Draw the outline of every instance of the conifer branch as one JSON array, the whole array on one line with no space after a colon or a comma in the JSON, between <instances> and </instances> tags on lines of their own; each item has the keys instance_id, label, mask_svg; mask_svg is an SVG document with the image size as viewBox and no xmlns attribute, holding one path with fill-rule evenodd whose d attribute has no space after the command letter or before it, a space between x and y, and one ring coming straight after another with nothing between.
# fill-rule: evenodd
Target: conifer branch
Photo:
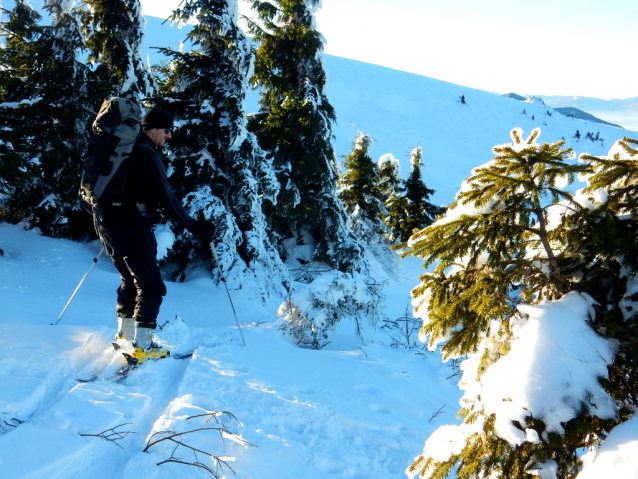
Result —
<instances>
[{"instance_id":1,"label":"conifer branch","mask_svg":"<svg viewBox=\"0 0 638 479\"><path fill-rule=\"evenodd\" d=\"M559 264L550 245L547 233L546 222L543 210L537 200L538 206L534 212L536 214L540 228L538 235L540 240L547 255L550 267L550 278L559 293L563 295L570 291L569 285L569 281L561 275Z\"/></svg>"}]
</instances>

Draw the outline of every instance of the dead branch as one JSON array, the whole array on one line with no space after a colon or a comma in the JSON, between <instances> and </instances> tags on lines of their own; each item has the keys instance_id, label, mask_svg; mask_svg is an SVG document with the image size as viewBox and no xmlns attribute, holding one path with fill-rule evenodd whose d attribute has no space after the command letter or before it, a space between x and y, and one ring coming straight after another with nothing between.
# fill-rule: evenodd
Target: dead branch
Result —
<instances>
[{"instance_id":1,"label":"dead branch","mask_svg":"<svg viewBox=\"0 0 638 479\"><path fill-rule=\"evenodd\" d=\"M115 431L119 428L133 423L125 423L120 425L119 425L101 432L98 434L80 434L80 436L99 437L113 443L122 449L122 446L117 442L123 439L130 434L137 434L136 432L128 431Z\"/></svg>"},{"instance_id":2,"label":"dead branch","mask_svg":"<svg viewBox=\"0 0 638 479\"><path fill-rule=\"evenodd\" d=\"M159 431L151 435L143 452L146 452L153 446L164 441L168 441L176 445L169 458L157 463L157 466L168 463L175 463L193 466L210 472L215 478L219 479L220 477L212 468L200 462L198 458L197 453L203 454L211 458L218 466L227 468L234 473L234 471L227 461L209 452L194 447L184 442L184 436L201 431L217 431L222 439L222 441L225 435L230 436L244 446L255 446L238 435L233 433L222 427L206 427L213 418L219 424L218 416L226 415L241 425L235 416L231 413L225 411L221 412L215 412L186 417L186 420L208 417L203 426L199 428L177 433L171 430L165 431ZM194 454L195 460L191 462L175 455L180 447L180 446L190 450ZM157 436L165 436L158 439L152 440Z\"/></svg>"},{"instance_id":3,"label":"dead branch","mask_svg":"<svg viewBox=\"0 0 638 479\"><path fill-rule=\"evenodd\" d=\"M196 432L209 430L212 431L219 431L220 435L224 432L231 434L223 428L214 428L203 427L179 433L175 433L172 431L159 431L151 435L148 442L146 447L142 452L147 452L149 448L159 443L164 441L171 440L176 437L179 437ZM163 434L170 434L170 435L157 440L151 442L152 438L157 435L161 435Z\"/></svg>"},{"instance_id":4,"label":"dead branch","mask_svg":"<svg viewBox=\"0 0 638 479\"><path fill-rule=\"evenodd\" d=\"M176 458L171 457L171 458L165 460L157 464L157 466L168 463L175 463L193 466L199 468L203 469L207 471L213 475L217 479L222 478L217 473L208 466L202 463L198 462L189 462Z\"/></svg>"},{"instance_id":5,"label":"dead branch","mask_svg":"<svg viewBox=\"0 0 638 479\"><path fill-rule=\"evenodd\" d=\"M215 412L197 415L186 418L186 420L202 417L210 416L211 418L207 420L204 426L206 426L211 419L215 419L218 424L220 422L217 418L222 415L225 415L234 420L240 426L244 426L232 413L225 411L221 411L219 412ZM223 421L222 424L223 426Z\"/></svg>"}]
</instances>

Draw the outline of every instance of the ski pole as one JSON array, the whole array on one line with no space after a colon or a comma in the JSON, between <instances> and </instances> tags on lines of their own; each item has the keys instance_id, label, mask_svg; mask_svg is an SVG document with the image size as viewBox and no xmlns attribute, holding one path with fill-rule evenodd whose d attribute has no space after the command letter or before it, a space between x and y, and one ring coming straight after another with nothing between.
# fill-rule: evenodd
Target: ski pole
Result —
<instances>
[{"instance_id":1,"label":"ski pole","mask_svg":"<svg viewBox=\"0 0 638 479\"><path fill-rule=\"evenodd\" d=\"M238 320L235 308L228 288L226 279L224 275L222 266L217 254L214 242L210 243L212 253L215 260L219 267L220 272L222 281L224 283L229 299L234 315L236 323L238 327L242 340L244 347L246 344L242 330Z\"/></svg>"},{"instance_id":2,"label":"ski pole","mask_svg":"<svg viewBox=\"0 0 638 479\"><path fill-rule=\"evenodd\" d=\"M68 307L72 301L85 280L95 265L105 249L103 246L100 252L93 260L93 263L78 285L67 303L59 316L55 324L51 325L57 325L61 319L65 312Z\"/></svg>"}]
</instances>

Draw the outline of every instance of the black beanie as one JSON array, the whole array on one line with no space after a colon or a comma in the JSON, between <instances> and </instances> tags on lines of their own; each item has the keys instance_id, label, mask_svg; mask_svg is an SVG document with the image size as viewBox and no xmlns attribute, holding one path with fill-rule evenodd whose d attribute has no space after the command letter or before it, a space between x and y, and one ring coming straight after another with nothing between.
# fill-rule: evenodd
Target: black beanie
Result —
<instances>
[{"instance_id":1,"label":"black beanie","mask_svg":"<svg viewBox=\"0 0 638 479\"><path fill-rule=\"evenodd\" d=\"M149 109L144 116L142 120L142 130L146 131L157 128L173 128L173 117L169 113L162 109L153 107Z\"/></svg>"}]
</instances>

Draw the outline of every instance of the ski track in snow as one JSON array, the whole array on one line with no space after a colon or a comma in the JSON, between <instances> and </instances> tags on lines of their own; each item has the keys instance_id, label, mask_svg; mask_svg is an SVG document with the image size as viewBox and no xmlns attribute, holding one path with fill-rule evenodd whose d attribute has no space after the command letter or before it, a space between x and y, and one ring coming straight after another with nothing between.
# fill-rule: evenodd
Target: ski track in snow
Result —
<instances>
[{"instance_id":1,"label":"ski track in snow","mask_svg":"<svg viewBox=\"0 0 638 479\"><path fill-rule=\"evenodd\" d=\"M248 290L231 290L248 346L242 346L225 290L197 271L187 283L166 283L169 290L159 322L170 321L157 336L174 353L197 348L191 359L177 360L170 358L144 364L120 382L77 382L99 373L101 378L110 377L125 361L110 346L116 326L113 304L119 277L106 258L100 259L57 327L51 326L101 247L95 243L84 244L46 238L17 226L0 224L0 246L6 253L0 260L0 342L0 421L8 421L0 431L0 475L3 479L44 478L212 478L205 470L182 464L156 465L174 455L188 462L198 461L226 477L258 479L343 477L348 478L401 478L431 432L442 424L454 423L459 394L449 366L441 364L437 355L390 348L392 332L365 324L365 344L355 337L353 324L341 324L334 343L322 351L301 350L282 336L276 314L279 299L264 304ZM179 432L202 426L202 421L186 417L218 411L230 411L242 425L222 415L223 427L255 446L246 446L208 430L184 437L184 443L226 458L229 467L218 467L205 455L163 441L142 453L151 434L170 429ZM389 319L404 315L409 289L416 281L419 264L413 263L409 272L387 286ZM121 425L116 431L131 432L115 444L94 435ZM444 405L443 413L432 419L432 415Z\"/></svg>"}]
</instances>

